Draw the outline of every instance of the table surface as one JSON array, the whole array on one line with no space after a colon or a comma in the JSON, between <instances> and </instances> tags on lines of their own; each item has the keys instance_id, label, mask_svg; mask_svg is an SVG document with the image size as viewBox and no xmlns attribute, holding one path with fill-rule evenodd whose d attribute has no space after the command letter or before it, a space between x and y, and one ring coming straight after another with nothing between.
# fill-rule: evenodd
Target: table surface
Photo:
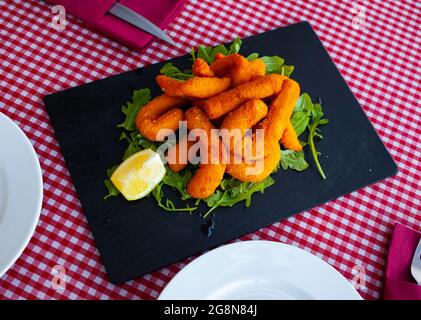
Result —
<instances>
[{"instance_id":1,"label":"table surface","mask_svg":"<svg viewBox=\"0 0 421 320\"><path fill-rule=\"evenodd\" d=\"M348 279L358 284L359 291L364 298L373 299L382 297L384 271L388 245L394 223L399 222L421 232L421 201L420 197L421 165L420 138L421 134L420 81L420 44L421 6L417 1L251 1L247 0L235 1L196 0L188 2L185 8L166 30L176 42L176 47L171 47L160 41L151 42L140 54L88 29L79 21L68 15L65 31L54 30L51 25L53 14L50 6L41 1L4 0L0 2L0 110L15 121L25 132L33 144L40 160L44 182L44 200L40 220L32 239L20 258L0 280L0 299L154 299L177 272L194 258L189 258L125 284L117 286L109 283L42 101L44 95L184 54L198 44L213 45L229 41L236 36L245 37L304 20L310 22L399 167L399 173L395 176L245 236L238 240L263 239L287 243L304 249L316 255L332 265ZM51 285L56 278L57 266L63 266L65 273L65 289Z\"/></svg>"}]
</instances>

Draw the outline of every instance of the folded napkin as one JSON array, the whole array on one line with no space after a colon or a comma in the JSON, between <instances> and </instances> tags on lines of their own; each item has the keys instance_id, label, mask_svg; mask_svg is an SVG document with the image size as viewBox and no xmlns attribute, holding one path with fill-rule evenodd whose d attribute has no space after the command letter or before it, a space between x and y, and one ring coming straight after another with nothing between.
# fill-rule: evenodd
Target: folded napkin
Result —
<instances>
[{"instance_id":1,"label":"folded napkin","mask_svg":"<svg viewBox=\"0 0 421 320\"><path fill-rule=\"evenodd\" d=\"M418 286L410 271L411 267L412 259L421 236L421 234L409 228L396 223L393 233L387 261L385 280L384 299L389 300L421 300L421 286Z\"/></svg>"},{"instance_id":2,"label":"folded napkin","mask_svg":"<svg viewBox=\"0 0 421 320\"><path fill-rule=\"evenodd\" d=\"M139 50L147 44L153 37L153 36L126 22L108 13L108 11L117 0L46 0L47 2L58 5L63 5L68 13L73 15L86 23L95 29L132 48ZM164 30L168 25L180 11L186 0L161 0L157 1L151 0L120 0L119 2L141 15Z\"/></svg>"}]
</instances>

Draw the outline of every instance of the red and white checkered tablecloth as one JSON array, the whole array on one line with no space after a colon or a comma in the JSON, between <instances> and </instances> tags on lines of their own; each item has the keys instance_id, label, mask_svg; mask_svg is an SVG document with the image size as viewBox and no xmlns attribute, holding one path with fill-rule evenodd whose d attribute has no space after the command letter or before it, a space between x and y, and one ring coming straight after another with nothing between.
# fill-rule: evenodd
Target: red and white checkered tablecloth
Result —
<instances>
[{"instance_id":1,"label":"red and white checkered tablecloth","mask_svg":"<svg viewBox=\"0 0 421 320\"><path fill-rule=\"evenodd\" d=\"M42 100L44 95L183 54L199 44L213 45L229 41L235 36L248 36L304 20L311 23L399 167L398 175L360 190L246 236L241 239L266 239L288 243L311 252L329 263L351 281L362 269L365 273L365 285L359 290L363 298L381 298L386 254L392 226L398 221L421 232L421 166L420 45L421 7L418 1L284 1L250 1L191 0L169 27L168 32L176 42L175 49L158 40L151 43L143 53L138 53L89 30L79 21L69 16L65 31L54 30L51 25L53 14L50 6L41 1L3 0L0 4L0 110L19 124L34 145L40 159L44 182L44 201L40 219L34 235L25 251L14 265L0 280L0 299L155 299L168 282L191 258L172 265L120 286L113 285L108 280L66 167ZM55 265L64 265L66 272L66 288L55 290L52 286Z\"/></svg>"}]
</instances>

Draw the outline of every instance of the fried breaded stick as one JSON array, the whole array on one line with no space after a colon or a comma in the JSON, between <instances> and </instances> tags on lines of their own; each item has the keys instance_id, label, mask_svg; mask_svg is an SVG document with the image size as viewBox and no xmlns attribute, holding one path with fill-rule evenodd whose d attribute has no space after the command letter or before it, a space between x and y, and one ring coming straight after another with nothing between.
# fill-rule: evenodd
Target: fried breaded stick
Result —
<instances>
[{"instance_id":1,"label":"fried breaded stick","mask_svg":"<svg viewBox=\"0 0 421 320\"><path fill-rule=\"evenodd\" d=\"M270 143L269 145L265 144L265 150L266 156L257 160L245 161L239 164L235 164L229 163L226 168L227 173L233 177L241 181L248 182L259 182L263 180L269 176L277 167L281 157L280 152L280 148L278 143Z\"/></svg>"},{"instance_id":2,"label":"fried breaded stick","mask_svg":"<svg viewBox=\"0 0 421 320\"><path fill-rule=\"evenodd\" d=\"M235 178L244 181L261 181L267 177L275 169L279 162L281 156L279 142L290 122L291 115L299 96L300 90L299 85L291 79L287 79L283 82L281 90L270 106L268 113L264 121L260 124L260 128L264 130L264 152L258 152L262 150L257 150L255 154L263 155L263 158L254 156L253 154L244 156L248 158L242 163L238 164L230 162L226 167L227 172Z\"/></svg>"},{"instance_id":3,"label":"fried breaded stick","mask_svg":"<svg viewBox=\"0 0 421 320\"><path fill-rule=\"evenodd\" d=\"M211 70L219 77L224 76L228 76L231 78L233 87L237 87L239 85L248 82L251 76L250 62L242 56L238 54L231 54L231 55L224 57L214 61L210 66Z\"/></svg>"},{"instance_id":4,"label":"fried breaded stick","mask_svg":"<svg viewBox=\"0 0 421 320\"><path fill-rule=\"evenodd\" d=\"M230 78L202 77L194 77L184 81L176 79L163 75L158 75L156 78L157 83L166 94L170 96L177 97L181 97L193 99L196 98L200 98L205 99L216 95L226 90L230 87L231 83Z\"/></svg>"},{"instance_id":5,"label":"fried breaded stick","mask_svg":"<svg viewBox=\"0 0 421 320\"><path fill-rule=\"evenodd\" d=\"M179 122L183 120L184 114L182 110L178 108L184 104L188 103L188 100L168 96L165 94L155 98L142 108L141 108L136 117L135 123L140 133L150 141L158 141L157 138L158 132L162 129L169 129L174 131L178 130Z\"/></svg>"},{"instance_id":6,"label":"fried breaded stick","mask_svg":"<svg viewBox=\"0 0 421 320\"><path fill-rule=\"evenodd\" d=\"M274 141L280 141L290 123L290 118L299 96L300 90L298 83L291 79L287 79L283 82L281 91L278 94L273 100L269 108L268 114L262 122L258 124L257 129L263 129L265 134L263 143L268 144ZM248 145L250 149L244 150L243 154L249 158L247 159L257 159L261 156L267 156L268 154L266 147L263 153L256 149L256 145L255 136L252 136ZM257 152L251 152L255 150Z\"/></svg>"},{"instance_id":7,"label":"fried breaded stick","mask_svg":"<svg viewBox=\"0 0 421 320\"><path fill-rule=\"evenodd\" d=\"M261 120L267 115L268 109L267 105L261 100L257 99L253 99L248 101L236 109L227 114L222 123L220 129L225 129L229 131L228 133L230 137L229 141L224 141L229 144L227 147L232 152L234 152L238 155L242 156L243 144L243 138L246 131L247 130L252 128ZM221 135L223 132L221 130ZM228 132L224 132L225 134Z\"/></svg>"},{"instance_id":8,"label":"fried breaded stick","mask_svg":"<svg viewBox=\"0 0 421 320\"><path fill-rule=\"evenodd\" d=\"M263 61L259 59L255 59L254 61L250 62L245 58L238 54L232 54L230 55L221 57L213 62L210 67L214 73L218 76L228 76L231 78L233 87L236 87L251 80L255 79L260 76L265 76L265 65Z\"/></svg>"},{"instance_id":9,"label":"fried breaded stick","mask_svg":"<svg viewBox=\"0 0 421 320\"><path fill-rule=\"evenodd\" d=\"M194 143L193 141L188 141L186 134L176 145L169 149L166 157L169 168L174 172L178 172L182 170L187 167L188 163L188 156L190 148Z\"/></svg>"},{"instance_id":10,"label":"fried breaded stick","mask_svg":"<svg viewBox=\"0 0 421 320\"><path fill-rule=\"evenodd\" d=\"M288 78L277 74L272 74L267 76L261 77L253 81L241 85L233 89L224 92L214 97L208 99L203 102L203 107L210 119L215 119L235 109L248 100L255 98L258 99L262 99L270 96L280 91L282 86L282 82Z\"/></svg>"},{"instance_id":11,"label":"fried breaded stick","mask_svg":"<svg viewBox=\"0 0 421 320\"><path fill-rule=\"evenodd\" d=\"M260 59L256 59L250 62L250 74L251 72L250 80L252 80L256 79L265 75L266 71L266 66L264 62Z\"/></svg>"},{"instance_id":12,"label":"fried breaded stick","mask_svg":"<svg viewBox=\"0 0 421 320\"><path fill-rule=\"evenodd\" d=\"M273 140L279 141L283 134L290 121L291 115L298 99L300 92L300 88L297 82L291 79L286 78L282 85L282 89L273 101L269 109L267 117L268 126L267 127L267 134L275 139Z\"/></svg>"},{"instance_id":13,"label":"fried breaded stick","mask_svg":"<svg viewBox=\"0 0 421 320\"><path fill-rule=\"evenodd\" d=\"M242 131L252 128L255 125L266 116L268 112L268 108L266 104L262 100L256 99L251 99L245 103L235 110L228 113L224 119L221 125L221 129L224 128L230 130L235 129L239 129Z\"/></svg>"},{"instance_id":14,"label":"fried breaded stick","mask_svg":"<svg viewBox=\"0 0 421 320\"><path fill-rule=\"evenodd\" d=\"M284 132L280 141L283 146L288 149L290 149L296 151L302 151L302 146L300 143L295 130L291 123L292 122L289 122Z\"/></svg>"},{"instance_id":15,"label":"fried breaded stick","mask_svg":"<svg viewBox=\"0 0 421 320\"><path fill-rule=\"evenodd\" d=\"M193 64L193 72L194 76L201 77L215 77L215 75L214 73L209 66L206 61L200 58L196 58Z\"/></svg>"},{"instance_id":16,"label":"fried breaded stick","mask_svg":"<svg viewBox=\"0 0 421 320\"><path fill-rule=\"evenodd\" d=\"M213 127L206 115L199 107L194 107L187 110L186 114L187 126L189 130L198 129L204 130L209 138L205 143L207 144L206 148L208 151L207 160L212 163L201 163L198 169L190 181L187 186L187 193L194 198L206 198L213 194L222 181L225 172L226 166L221 159L217 159L216 164L211 151L214 146L209 145L212 140L211 136L215 133L212 132ZM219 154L218 157L221 158L221 153L220 144L217 145ZM219 137L217 137L217 141L219 142Z\"/></svg>"},{"instance_id":17,"label":"fried breaded stick","mask_svg":"<svg viewBox=\"0 0 421 320\"><path fill-rule=\"evenodd\" d=\"M224 56L219 56L219 59L217 59L213 62L210 65L211 70L215 73L215 75L219 77L227 75L233 68L239 65L244 64L248 62L244 57L239 54L230 54L232 55Z\"/></svg>"}]
</instances>

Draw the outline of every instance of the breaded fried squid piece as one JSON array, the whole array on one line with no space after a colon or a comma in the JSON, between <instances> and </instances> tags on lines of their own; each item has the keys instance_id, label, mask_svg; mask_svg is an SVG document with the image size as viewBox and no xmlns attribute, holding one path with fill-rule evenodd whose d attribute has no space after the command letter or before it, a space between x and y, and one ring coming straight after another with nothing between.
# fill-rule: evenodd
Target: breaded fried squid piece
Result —
<instances>
[{"instance_id":1,"label":"breaded fried squid piece","mask_svg":"<svg viewBox=\"0 0 421 320\"><path fill-rule=\"evenodd\" d=\"M256 59L250 63L246 58L238 54L231 54L231 55L219 58L214 61L210 66L211 70L219 77L224 76L229 76L232 81L232 86L235 87L261 76L265 76L265 64L260 59Z\"/></svg>"},{"instance_id":2,"label":"breaded fried squid piece","mask_svg":"<svg viewBox=\"0 0 421 320\"><path fill-rule=\"evenodd\" d=\"M215 75L206 61L200 58L196 58L193 64L193 72L194 76L201 77L215 77Z\"/></svg>"},{"instance_id":3,"label":"breaded fried squid piece","mask_svg":"<svg viewBox=\"0 0 421 320\"><path fill-rule=\"evenodd\" d=\"M281 139L285 130L290 122L291 115L297 101L299 97L300 92L300 88L297 82L291 79L286 79L282 85L282 89L276 97L272 102L266 119L267 119L268 123L267 130L267 134L277 141Z\"/></svg>"},{"instance_id":4,"label":"breaded fried squid piece","mask_svg":"<svg viewBox=\"0 0 421 320\"><path fill-rule=\"evenodd\" d=\"M279 141L284 134L285 130L290 124L290 118L295 105L298 99L300 91L299 85L294 81L290 79L286 79L282 85L282 89L272 103L270 107L267 115L260 125L260 129L264 129L264 152L255 151L257 155L263 155L263 158L259 157L252 157L255 155L244 155L247 159L239 164L230 162L226 169L229 174L235 178L242 181L252 181L256 182L265 179L275 169L279 162L280 158L280 150Z\"/></svg>"},{"instance_id":5,"label":"breaded fried squid piece","mask_svg":"<svg viewBox=\"0 0 421 320\"><path fill-rule=\"evenodd\" d=\"M291 123L289 121L280 141L283 146L288 149L290 149L296 151L302 151L302 146L300 143L295 130Z\"/></svg>"},{"instance_id":6,"label":"breaded fried squid piece","mask_svg":"<svg viewBox=\"0 0 421 320\"><path fill-rule=\"evenodd\" d=\"M188 155L190 148L194 143L193 141L188 141L186 134L176 145L169 149L166 157L169 168L174 172L178 172L184 169L188 164Z\"/></svg>"},{"instance_id":7,"label":"breaded fried squid piece","mask_svg":"<svg viewBox=\"0 0 421 320\"><path fill-rule=\"evenodd\" d=\"M232 81L232 86L235 87L250 80L251 73L249 67L249 61L242 56L238 54L233 54L214 61L210 66L211 70L219 77L225 76L229 76Z\"/></svg>"},{"instance_id":8,"label":"breaded fried squid piece","mask_svg":"<svg viewBox=\"0 0 421 320\"><path fill-rule=\"evenodd\" d=\"M166 94L173 97L181 97L193 99L198 98L205 99L216 95L226 90L230 87L231 83L230 78L202 77L194 77L184 81L176 79L163 75L158 75L156 78L157 83Z\"/></svg>"},{"instance_id":9,"label":"breaded fried squid piece","mask_svg":"<svg viewBox=\"0 0 421 320\"><path fill-rule=\"evenodd\" d=\"M288 78L284 76L276 74L271 74L241 85L233 89L224 92L216 96L203 101L203 107L205 111L210 119L215 119L235 109L248 100L256 98L257 99L263 99L279 92L281 89L283 81Z\"/></svg>"},{"instance_id":10,"label":"breaded fried squid piece","mask_svg":"<svg viewBox=\"0 0 421 320\"><path fill-rule=\"evenodd\" d=\"M297 143L300 144L290 121L290 118L300 93L300 88L297 82L291 79L286 79L282 85L282 89L272 102L267 115L265 119L257 127L265 129L265 143L268 143L268 139L275 141L280 141L286 135L288 145L295 148L292 150L298 149ZM269 155L265 147L264 156ZM289 126L292 132L288 130ZM291 137L292 133L295 136ZM295 138L295 141L291 140Z\"/></svg>"},{"instance_id":11,"label":"breaded fried squid piece","mask_svg":"<svg viewBox=\"0 0 421 320\"><path fill-rule=\"evenodd\" d=\"M261 77L265 75L266 71L266 66L264 62L260 59L256 59L250 62L250 74L251 72L250 80L253 80L259 77Z\"/></svg>"},{"instance_id":12,"label":"breaded fried squid piece","mask_svg":"<svg viewBox=\"0 0 421 320\"><path fill-rule=\"evenodd\" d=\"M213 194L222 181L225 172L226 166L222 159L222 151L219 143L218 145L219 159L214 159L211 150L215 146L211 146L210 143L212 140L211 136L216 133L212 132L213 127L205 113L199 107L193 107L186 111L186 116L187 126L189 130L198 129L204 130L209 138L208 141L201 143L206 143L208 152L207 158L209 163L201 163L198 169L190 181L187 186L187 193L194 198L205 198ZM219 142L219 136L214 139Z\"/></svg>"},{"instance_id":13,"label":"breaded fried squid piece","mask_svg":"<svg viewBox=\"0 0 421 320\"><path fill-rule=\"evenodd\" d=\"M281 157L279 144L271 142L270 144L265 143L265 151L268 155L263 158L257 159L258 160L245 161L239 164L227 164L226 170L228 174L237 179L241 181L248 182L260 182L266 178L275 170L279 163Z\"/></svg>"},{"instance_id":14,"label":"breaded fried squid piece","mask_svg":"<svg viewBox=\"0 0 421 320\"><path fill-rule=\"evenodd\" d=\"M257 99L252 99L243 104L243 105L227 114L222 123L220 129L225 129L229 131L230 137L229 141L227 141L229 144L229 150L237 154L242 155L243 138L245 134L246 130L253 128L256 124L266 116L268 112L268 108L266 104L261 100Z\"/></svg>"},{"instance_id":15,"label":"breaded fried squid piece","mask_svg":"<svg viewBox=\"0 0 421 320\"><path fill-rule=\"evenodd\" d=\"M152 99L147 105L140 109L136 117L135 122L136 126L141 134L149 140L152 141L158 141L157 137L158 133L161 129L169 129L174 131L178 130L179 122L183 120L184 114L182 110L178 108L189 102L182 98L171 97L165 94Z\"/></svg>"}]
</instances>

